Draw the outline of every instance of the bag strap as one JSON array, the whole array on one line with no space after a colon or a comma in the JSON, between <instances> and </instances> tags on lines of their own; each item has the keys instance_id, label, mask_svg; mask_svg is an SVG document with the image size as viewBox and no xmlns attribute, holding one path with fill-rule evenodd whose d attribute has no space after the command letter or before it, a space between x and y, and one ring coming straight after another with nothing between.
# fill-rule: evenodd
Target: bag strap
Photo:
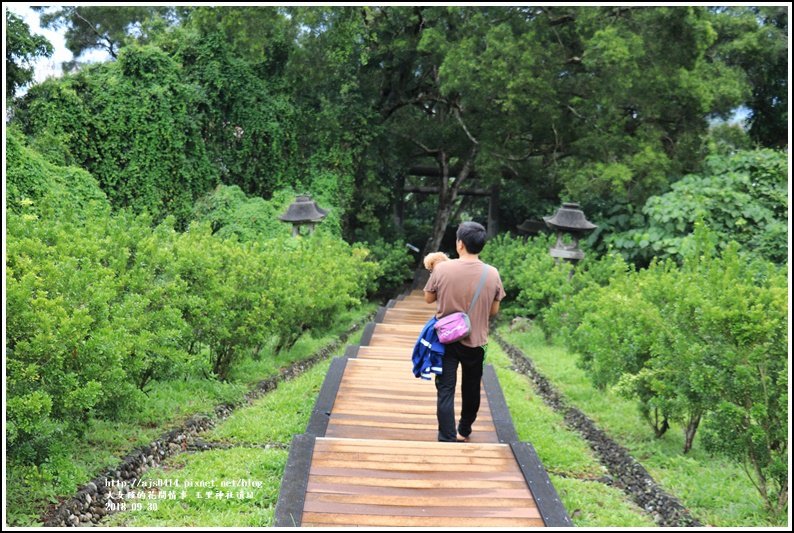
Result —
<instances>
[{"instance_id":1,"label":"bag strap","mask_svg":"<svg viewBox=\"0 0 794 533\"><path fill-rule=\"evenodd\" d=\"M489 265L484 264L484 269L474 296L469 308L467 314L470 315L475 303L476 302L485 283L487 275L489 269Z\"/></svg>"}]
</instances>

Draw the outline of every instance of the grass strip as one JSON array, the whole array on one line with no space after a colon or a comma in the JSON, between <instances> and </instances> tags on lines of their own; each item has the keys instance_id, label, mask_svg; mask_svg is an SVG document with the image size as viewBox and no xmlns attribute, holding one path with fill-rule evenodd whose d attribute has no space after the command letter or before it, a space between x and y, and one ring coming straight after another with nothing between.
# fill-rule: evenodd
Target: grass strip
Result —
<instances>
[{"instance_id":1,"label":"grass strip","mask_svg":"<svg viewBox=\"0 0 794 533\"><path fill-rule=\"evenodd\" d=\"M606 469L600 464L582 437L566 427L562 416L546 405L534 391L532 384L528 378L512 370L509 358L496 343L492 341L488 349L487 362L493 365L505 396L519 439L532 443L574 524L581 527L654 527L654 521L619 489L597 482L606 474Z\"/></svg>"}]
</instances>

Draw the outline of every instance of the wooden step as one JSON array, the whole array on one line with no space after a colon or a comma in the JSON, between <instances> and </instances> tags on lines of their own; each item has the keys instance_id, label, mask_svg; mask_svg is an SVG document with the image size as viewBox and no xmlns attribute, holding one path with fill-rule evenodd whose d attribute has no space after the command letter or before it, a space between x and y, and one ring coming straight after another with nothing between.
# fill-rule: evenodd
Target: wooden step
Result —
<instances>
[{"instance_id":1,"label":"wooden step","mask_svg":"<svg viewBox=\"0 0 794 533\"><path fill-rule=\"evenodd\" d=\"M516 527L543 526L543 521L509 446L501 444L468 444L349 438L327 438L316 438L310 469L301 526L451 526Z\"/></svg>"}]
</instances>

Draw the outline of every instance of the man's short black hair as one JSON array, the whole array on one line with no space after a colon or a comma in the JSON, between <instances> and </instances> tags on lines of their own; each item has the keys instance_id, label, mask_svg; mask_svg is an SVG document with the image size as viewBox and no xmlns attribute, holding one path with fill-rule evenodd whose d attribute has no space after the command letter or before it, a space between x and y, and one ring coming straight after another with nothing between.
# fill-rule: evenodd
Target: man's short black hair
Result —
<instances>
[{"instance_id":1,"label":"man's short black hair","mask_svg":"<svg viewBox=\"0 0 794 533\"><path fill-rule=\"evenodd\" d=\"M462 241L468 253L478 255L482 250L486 241L486 229L480 224L472 221L468 221L460 224L457 230L456 239Z\"/></svg>"}]
</instances>

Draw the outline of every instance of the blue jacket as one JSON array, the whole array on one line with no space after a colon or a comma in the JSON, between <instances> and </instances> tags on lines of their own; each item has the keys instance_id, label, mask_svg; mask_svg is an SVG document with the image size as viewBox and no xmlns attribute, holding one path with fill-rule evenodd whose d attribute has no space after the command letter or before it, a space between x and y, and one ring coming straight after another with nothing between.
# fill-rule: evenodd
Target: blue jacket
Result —
<instances>
[{"instance_id":1,"label":"blue jacket","mask_svg":"<svg viewBox=\"0 0 794 533\"><path fill-rule=\"evenodd\" d=\"M437 320L434 315L426 324L423 328L417 341L414 348L412 357L413 363L413 372L415 377L430 380L433 374L441 375L442 371L442 360L445 350L445 346L439 340L434 326Z\"/></svg>"}]
</instances>

